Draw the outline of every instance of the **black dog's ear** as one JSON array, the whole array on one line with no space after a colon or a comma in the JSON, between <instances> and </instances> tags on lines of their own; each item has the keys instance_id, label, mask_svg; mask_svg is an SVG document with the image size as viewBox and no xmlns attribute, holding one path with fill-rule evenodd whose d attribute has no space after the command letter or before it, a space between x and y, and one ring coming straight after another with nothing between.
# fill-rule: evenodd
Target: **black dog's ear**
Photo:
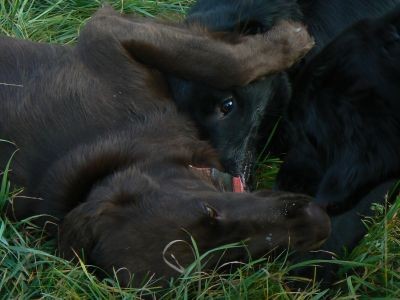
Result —
<instances>
[{"instance_id":1,"label":"black dog's ear","mask_svg":"<svg viewBox=\"0 0 400 300\"><path fill-rule=\"evenodd\" d=\"M279 20L287 20L300 21L302 16L300 8L296 0L254 0L250 1L244 0L198 0L194 6L190 10L186 22L190 24L196 23L206 27L211 31L217 31L238 32L244 34L253 34L265 32L272 28Z\"/></svg>"}]
</instances>

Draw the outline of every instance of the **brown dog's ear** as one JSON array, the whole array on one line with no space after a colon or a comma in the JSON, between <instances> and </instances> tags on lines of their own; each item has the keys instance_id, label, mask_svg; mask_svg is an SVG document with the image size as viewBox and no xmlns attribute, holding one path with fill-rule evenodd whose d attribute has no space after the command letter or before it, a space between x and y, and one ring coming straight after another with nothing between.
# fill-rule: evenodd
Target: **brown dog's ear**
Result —
<instances>
[{"instance_id":1,"label":"brown dog's ear","mask_svg":"<svg viewBox=\"0 0 400 300\"><path fill-rule=\"evenodd\" d=\"M77 255L82 258L87 259L94 246L96 237L95 234L96 221L102 209L98 202L87 202L78 206L66 215L66 216L61 223L58 236L58 246L61 256L70 260L76 258Z\"/></svg>"}]
</instances>

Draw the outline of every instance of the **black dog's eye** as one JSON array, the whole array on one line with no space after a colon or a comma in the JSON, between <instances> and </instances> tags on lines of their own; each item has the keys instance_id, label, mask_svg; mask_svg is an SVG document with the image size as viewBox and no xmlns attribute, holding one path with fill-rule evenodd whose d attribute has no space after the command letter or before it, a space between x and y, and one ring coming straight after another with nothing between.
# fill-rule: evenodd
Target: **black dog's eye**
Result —
<instances>
[{"instance_id":1,"label":"black dog's eye","mask_svg":"<svg viewBox=\"0 0 400 300\"><path fill-rule=\"evenodd\" d=\"M396 26L392 25L391 25L386 34L386 41L389 42L398 42L400 39L400 34L399 30Z\"/></svg>"},{"instance_id":2,"label":"black dog's eye","mask_svg":"<svg viewBox=\"0 0 400 300\"><path fill-rule=\"evenodd\" d=\"M213 219L217 219L219 216L218 212L212 207L207 204L204 204L204 207L208 216Z\"/></svg>"},{"instance_id":3,"label":"black dog's eye","mask_svg":"<svg viewBox=\"0 0 400 300\"><path fill-rule=\"evenodd\" d=\"M235 104L233 96L228 98L224 99L220 105L219 109L222 116L225 116L229 114L233 109Z\"/></svg>"}]
</instances>

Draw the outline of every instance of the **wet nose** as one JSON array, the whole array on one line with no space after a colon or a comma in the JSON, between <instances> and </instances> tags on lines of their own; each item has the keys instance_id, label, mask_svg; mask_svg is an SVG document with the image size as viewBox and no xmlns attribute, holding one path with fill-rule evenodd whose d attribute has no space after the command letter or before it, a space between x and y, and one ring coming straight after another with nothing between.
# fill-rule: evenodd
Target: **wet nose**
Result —
<instances>
[{"instance_id":1,"label":"wet nose","mask_svg":"<svg viewBox=\"0 0 400 300\"><path fill-rule=\"evenodd\" d=\"M310 203L306 209L306 213L308 214L315 224L316 225L315 230L315 235L317 240L319 241L323 241L327 239L330 234L331 230L331 223L330 219L328 215L324 209L318 205L313 203Z\"/></svg>"},{"instance_id":2,"label":"wet nose","mask_svg":"<svg viewBox=\"0 0 400 300\"><path fill-rule=\"evenodd\" d=\"M311 250L319 248L327 239L329 237L331 230L331 222L329 217L325 210L317 204L311 202L305 207L303 212L305 217L308 221L307 230L303 232L299 235L297 240L295 243L297 249L302 250Z\"/></svg>"}]
</instances>

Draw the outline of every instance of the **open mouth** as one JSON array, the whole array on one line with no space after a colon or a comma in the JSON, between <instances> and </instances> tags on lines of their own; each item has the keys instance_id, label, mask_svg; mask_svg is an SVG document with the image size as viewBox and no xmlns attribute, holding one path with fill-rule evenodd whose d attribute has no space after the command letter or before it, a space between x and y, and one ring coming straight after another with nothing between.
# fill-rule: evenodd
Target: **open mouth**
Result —
<instances>
[{"instance_id":1,"label":"open mouth","mask_svg":"<svg viewBox=\"0 0 400 300\"><path fill-rule=\"evenodd\" d=\"M211 182L219 191L226 192L232 192L241 193L246 191L246 187L245 182L241 176L233 176L227 173L225 173L214 168L198 168L193 166L189 166L193 172L194 172L200 177L206 180Z\"/></svg>"}]
</instances>

